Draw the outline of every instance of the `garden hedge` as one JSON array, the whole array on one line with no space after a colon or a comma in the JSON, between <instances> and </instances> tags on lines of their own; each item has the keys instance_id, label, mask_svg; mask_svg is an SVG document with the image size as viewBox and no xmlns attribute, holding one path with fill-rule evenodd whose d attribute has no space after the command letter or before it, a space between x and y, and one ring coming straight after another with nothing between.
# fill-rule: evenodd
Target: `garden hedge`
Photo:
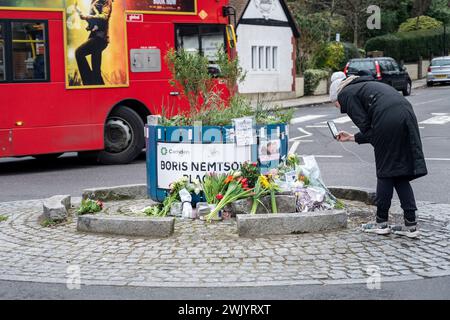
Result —
<instances>
[{"instance_id":1,"label":"garden hedge","mask_svg":"<svg viewBox=\"0 0 450 320\"><path fill-rule=\"evenodd\" d=\"M329 72L324 70L312 69L308 69L304 72L305 94L308 95L312 95L317 88L321 80L325 79L329 76Z\"/></svg>"},{"instance_id":2,"label":"garden hedge","mask_svg":"<svg viewBox=\"0 0 450 320\"><path fill-rule=\"evenodd\" d=\"M391 34L375 37L367 41L365 49L367 52L372 51L383 51L385 56L392 57L399 61L411 62L415 62L419 60L419 57L426 58L442 55L444 51L444 34L443 27L439 29L431 30L424 30ZM450 35L447 34L446 41L446 47L450 49ZM450 30L448 26L447 29L448 34Z\"/></svg>"}]
</instances>

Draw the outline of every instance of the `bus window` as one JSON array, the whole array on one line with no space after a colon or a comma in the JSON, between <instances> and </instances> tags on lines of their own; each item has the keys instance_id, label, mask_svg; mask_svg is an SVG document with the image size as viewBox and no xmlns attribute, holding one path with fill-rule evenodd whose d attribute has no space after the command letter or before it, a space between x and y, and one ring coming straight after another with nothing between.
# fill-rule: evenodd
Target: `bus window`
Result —
<instances>
[{"instance_id":1,"label":"bus window","mask_svg":"<svg viewBox=\"0 0 450 320\"><path fill-rule=\"evenodd\" d=\"M215 77L219 77L220 71L218 65L216 64L217 60L217 53L220 48L226 48L225 43L226 39L225 32L225 27L222 25L204 24L206 25L178 25L176 28L176 43L177 49L182 48L189 52L199 53L208 58L210 64L208 69L210 74Z\"/></svg>"},{"instance_id":2,"label":"bus window","mask_svg":"<svg viewBox=\"0 0 450 320\"><path fill-rule=\"evenodd\" d=\"M219 48L224 48L224 30L223 26L217 25L204 25L200 27L201 43L201 47L203 55L209 59L210 63L213 63L217 61L217 52Z\"/></svg>"},{"instance_id":3,"label":"bus window","mask_svg":"<svg viewBox=\"0 0 450 320\"><path fill-rule=\"evenodd\" d=\"M5 52L4 33L4 29L3 24L0 23L0 81L4 81L5 79Z\"/></svg>"},{"instance_id":4,"label":"bus window","mask_svg":"<svg viewBox=\"0 0 450 320\"><path fill-rule=\"evenodd\" d=\"M12 22L12 50L13 64L12 68L14 81L33 80L48 80L46 54L45 24L41 22Z\"/></svg>"},{"instance_id":5,"label":"bus window","mask_svg":"<svg viewBox=\"0 0 450 320\"><path fill-rule=\"evenodd\" d=\"M177 27L176 32L177 49L182 48L186 50L187 52L196 53L200 52L199 31L198 26L194 25L183 25Z\"/></svg>"}]
</instances>

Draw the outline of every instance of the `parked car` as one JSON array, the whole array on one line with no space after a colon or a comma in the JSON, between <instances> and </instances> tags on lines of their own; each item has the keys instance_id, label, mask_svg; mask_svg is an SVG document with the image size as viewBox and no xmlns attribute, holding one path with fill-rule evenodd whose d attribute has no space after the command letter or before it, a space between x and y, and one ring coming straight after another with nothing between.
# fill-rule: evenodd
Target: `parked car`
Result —
<instances>
[{"instance_id":1,"label":"parked car","mask_svg":"<svg viewBox=\"0 0 450 320\"><path fill-rule=\"evenodd\" d=\"M357 75L361 71L369 71L374 77L377 80L390 85L396 89L402 92L404 96L408 96L411 94L412 82L410 77L405 67L398 64L393 58L385 57L380 57L376 58L367 58L353 59L348 62L343 72L348 76L351 75Z\"/></svg>"},{"instance_id":2,"label":"parked car","mask_svg":"<svg viewBox=\"0 0 450 320\"><path fill-rule=\"evenodd\" d=\"M427 86L431 86L436 83L441 83L450 82L450 56L445 57L440 57L432 59L430 66L428 69L427 78Z\"/></svg>"}]
</instances>

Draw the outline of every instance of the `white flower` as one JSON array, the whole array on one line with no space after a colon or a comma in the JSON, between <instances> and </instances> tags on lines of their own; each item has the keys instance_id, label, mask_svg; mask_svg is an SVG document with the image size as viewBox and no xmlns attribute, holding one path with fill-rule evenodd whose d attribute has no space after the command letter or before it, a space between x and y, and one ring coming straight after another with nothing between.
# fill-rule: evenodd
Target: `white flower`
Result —
<instances>
[{"instance_id":1,"label":"white flower","mask_svg":"<svg viewBox=\"0 0 450 320\"><path fill-rule=\"evenodd\" d=\"M233 178L237 178L241 176L243 174L239 171L237 171L233 174Z\"/></svg>"},{"instance_id":2,"label":"white flower","mask_svg":"<svg viewBox=\"0 0 450 320\"><path fill-rule=\"evenodd\" d=\"M194 179L193 184L195 185L199 185L200 184L200 180L198 179Z\"/></svg>"},{"instance_id":3,"label":"white flower","mask_svg":"<svg viewBox=\"0 0 450 320\"><path fill-rule=\"evenodd\" d=\"M200 194L201 190L201 189L197 187L197 188L194 189L194 193L197 195Z\"/></svg>"}]
</instances>

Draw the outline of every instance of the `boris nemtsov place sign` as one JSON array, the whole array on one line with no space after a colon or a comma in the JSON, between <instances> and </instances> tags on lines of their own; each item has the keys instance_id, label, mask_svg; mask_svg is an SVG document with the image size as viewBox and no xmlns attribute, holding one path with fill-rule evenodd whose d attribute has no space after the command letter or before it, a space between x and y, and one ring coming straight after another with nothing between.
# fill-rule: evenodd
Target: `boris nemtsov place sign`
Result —
<instances>
[{"instance_id":1,"label":"boris nemtsov place sign","mask_svg":"<svg viewBox=\"0 0 450 320\"><path fill-rule=\"evenodd\" d=\"M202 181L205 175L212 172L219 173L227 173L235 170L239 170L243 163L252 159L252 145L240 146L233 143L229 144L194 144L172 143L157 143L157 166L158 188L169 189L171 184L184 176L188 177L192 181L197 178Z\"/></svg>"}]
</instances>

